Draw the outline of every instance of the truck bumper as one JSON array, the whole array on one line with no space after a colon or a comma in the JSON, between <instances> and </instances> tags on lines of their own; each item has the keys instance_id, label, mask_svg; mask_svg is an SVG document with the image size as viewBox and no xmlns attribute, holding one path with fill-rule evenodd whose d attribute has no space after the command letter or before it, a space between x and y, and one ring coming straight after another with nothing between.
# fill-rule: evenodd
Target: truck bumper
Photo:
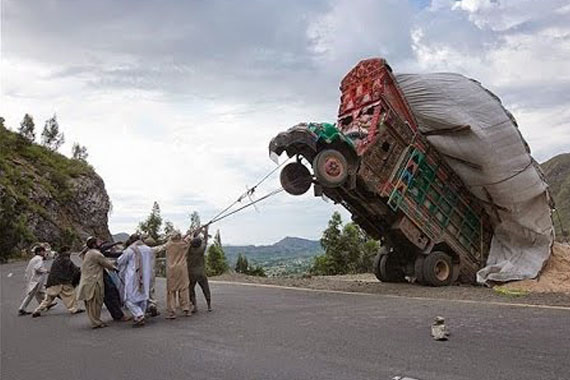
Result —
<instances>
[{"instance_id":1,"label":"truck bumper","mask_svg":"<svg viewBox=\"0 0 570 380\"><path fill-rule=\"evenodd\" d=\"M285 150L289 157L299 154L312 161L317 152L317 144L318 136L302 125L297 125L284 132L280 133L271 140L269 146L269 154L272 159L281 155Z\"/></svg>"}]
</instances>

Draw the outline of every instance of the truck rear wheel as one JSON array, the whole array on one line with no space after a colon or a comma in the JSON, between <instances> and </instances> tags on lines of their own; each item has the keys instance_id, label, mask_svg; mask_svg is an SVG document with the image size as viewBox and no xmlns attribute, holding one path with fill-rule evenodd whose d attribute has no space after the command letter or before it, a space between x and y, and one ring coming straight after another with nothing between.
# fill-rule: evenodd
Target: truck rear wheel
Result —
<instances>
[{"instance_id":1,"label":"truck rear wheel","mask_svg":"<svg viewBox=\"0 0 570 380\"><path fill-rule=\"evenodd\" d=\"M375 257L374 264L374 272L378 280L382 282L402 282L405 280L403 271L400 264L396 259L393 253L387 253L381 252Z\"/></svg>"},{"instance_id":2,"label":"truck rear wheel","mask_svg":"<svg viewBox=\"0 0 570 380\"><path fill-rule=\"evenodd\" d=\"M452 259L446 252L436 251L429 254L424 260L424 279L427 284L433 286L445 286L451 284L453 277L453 266Z\"/></svg>"},{"instance_id":3,"label":"truck rear wheel","mask_svg":"<svg viewBox=\"0 0 570 380\"><path fill-rule=\"evenodd\" d=\"M315 158L313 162L313 170L317 179L324 187L333 188L341 186L344 184L348 176L348 162L342 153L334 149L327 149L320 152Z\"/></svg>"},{"instance_id":4,"label":"truck rear wheel","mask_svg":"<svg viewBox=\"0 0 570 380\"><path fill-rule=\"evenodd\" d=\"M416 258L414 264L414 274L416 278L416 281L418 284L425 285L426 283L424 275L424 267L425 257L423 254L419 254Z\"/></svg>"},{"instance_id":5,"label":"truck rear wheel","mask_svg":"<svg viewBox=\"0 0 570 380\"><path fill-rule=\"evenodd\" d=\"M281 185L286 192L292 195L301 195L305 193L309 190L312 183L312 177L307 167L297 161L286 165L282 170L280 174L280 181Z\"/></svg>"}]
</instances>

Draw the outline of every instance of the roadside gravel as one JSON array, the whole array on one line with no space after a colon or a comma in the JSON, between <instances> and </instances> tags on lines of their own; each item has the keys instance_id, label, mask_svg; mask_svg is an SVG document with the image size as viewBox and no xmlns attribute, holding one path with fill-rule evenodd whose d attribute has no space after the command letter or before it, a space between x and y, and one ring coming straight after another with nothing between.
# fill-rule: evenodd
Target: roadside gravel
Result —
<instances>
[{"instance_id":1,"label":"roadside gravel","mask_svg":"<svg viewBox=\"0 0 570 380\"><path fill-rule=\"evenodd\" d=\"M498 292L488 287L465 285L458 285L446 287L429 287L406 283L380 283L373 274L367 274L336 276L294 276L265 278L249 276L235 273L228 273L210 279L214 281L224 281L266 284L313 289L367 293L409 297L478 301L557 306L570 306L570 294L564 293L522 293Z\"/></svg>"}]
</instances>

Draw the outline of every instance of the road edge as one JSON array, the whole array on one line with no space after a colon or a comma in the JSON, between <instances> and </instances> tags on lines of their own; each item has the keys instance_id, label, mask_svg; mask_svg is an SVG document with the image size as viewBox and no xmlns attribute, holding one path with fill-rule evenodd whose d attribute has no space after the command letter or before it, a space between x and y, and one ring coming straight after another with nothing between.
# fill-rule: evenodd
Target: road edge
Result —
<instances>
[{"instance_id":1,"label":"road edge","mask_svg":"<svg viewBox=\"0 0 570 380\"><path fill-rule=\"evenodd\" d=\"M434 301L458 303L469 304L474 304L528 308L553 310L570 311L570 306L543 305L519 303L502 302L494 301L484 301L470 300L452 299L425 297L373 293L355 292L336 290L318 289L269 284L254 283L234 281L218 280L210 280L209 283L231 285L250 286L299 291L322 293L365 296L391 298L392 299L405 299L421 301Z\"/></svg>"}]
</instances>

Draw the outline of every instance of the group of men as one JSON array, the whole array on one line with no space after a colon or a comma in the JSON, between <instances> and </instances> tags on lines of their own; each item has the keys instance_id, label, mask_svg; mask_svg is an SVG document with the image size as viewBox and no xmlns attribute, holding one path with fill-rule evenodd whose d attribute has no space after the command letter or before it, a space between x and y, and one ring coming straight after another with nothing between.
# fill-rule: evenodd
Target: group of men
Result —
<instances>
[{"instance_id":1,"label":"group of men","mask_svg":"<svg viewBox=\"0 0 570 380\"><path fill-rule=\"evenodd\" d=\"M195 230L183 237L180 232L174 231L165 244L151 247L146 244L139 234L132 234L124 244L124 250L117 250L118 243L104 243L92 236L87 239L85 249L79 254L82 260L81 269L72 262L69 249L65 249L57 255L49 271L45 266L48 250L42 244L33 248L34 257L29 261L25 274L26 282L26 289L22 303L19 309L19 315L32 314L32 317L38 317L45 311L56 305L56 299L60 298L71 313L76 314L86 311L77 307L77 302L83 300L92 328L102 328L108 325L100 319L103 303L115 321L126 321L133 320L133 326L137 327L145 325L145 315L155 316L159 314L154 291L155 274L154 267L156 254L166 250L166 319L175 319L177 305L182 309L184 317L198 311L195 290L196 282L200 285L206 299L208 311L212 311L210 291L205 269L205 253L208 241L208 225ZM31 313L26 310L33 297L40 305Z\"/></svg>"}]
</instances>

